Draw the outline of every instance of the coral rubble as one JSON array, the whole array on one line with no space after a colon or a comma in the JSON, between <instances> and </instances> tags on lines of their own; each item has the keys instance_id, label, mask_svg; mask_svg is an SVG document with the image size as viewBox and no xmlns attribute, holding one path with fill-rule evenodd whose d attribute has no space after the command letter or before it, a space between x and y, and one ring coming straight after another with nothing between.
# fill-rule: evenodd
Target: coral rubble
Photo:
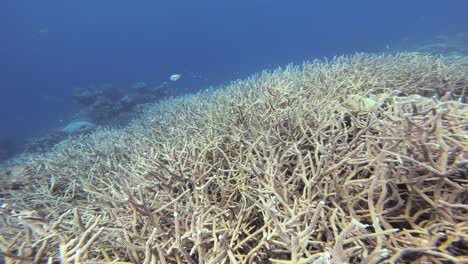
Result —
<instances>
[{"instance_id":1,"label":"coral rubble","mask_svg":"<svg viewBox=\"0 0 468 264\"><path fill-rule=\"evenodd\" d=\"M0 255L9 263L196 263L394 263L399 262L466 263L468 253L467 190L468 148L468 108L466 104L468 58L446 59L437 56L404 54L388 55L357 54L328 61L316 61L256 75L246 80L235 81L222 89L205 91L195 95L169 99L145 108L143 116L123 130L100 129L93 133L61 142L50 153L30 157L18 173L4 172L2 180L0 218L1 224ZM7 184L7 177L14 177L14 184Z\"/></svg>"}]
</instances>

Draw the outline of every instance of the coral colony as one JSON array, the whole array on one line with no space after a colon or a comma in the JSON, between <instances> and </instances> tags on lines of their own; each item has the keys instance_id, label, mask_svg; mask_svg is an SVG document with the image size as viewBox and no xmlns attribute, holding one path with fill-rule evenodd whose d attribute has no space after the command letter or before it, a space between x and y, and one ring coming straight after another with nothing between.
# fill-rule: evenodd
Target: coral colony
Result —
<instances>
[{"instance_id":1,"label":"coral colony","mask_svg":"<svg viewBox=\"0 0 468 264\"><path fill-rule=\"evenodd\" d=\"M468 63L466 57L448 58L417 53L402 53L394 55L358 54L326 61L317 61L258 74L217 89L211 89L188 96L169 98L145 107L140 117L124 129L97 128L94 132L62 141L49 152L32 156L19 164L4 168L1 174L1 258L7 263L466 263L468 253L467 190L468 148L468 108L466 104Z\"/></svg>"}]
</instances>

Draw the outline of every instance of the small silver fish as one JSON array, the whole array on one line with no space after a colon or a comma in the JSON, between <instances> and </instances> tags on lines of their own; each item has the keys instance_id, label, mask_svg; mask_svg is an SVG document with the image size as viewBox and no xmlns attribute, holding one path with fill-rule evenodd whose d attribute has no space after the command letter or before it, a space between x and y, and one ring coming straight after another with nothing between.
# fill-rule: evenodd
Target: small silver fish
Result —
<instances>
[{"instance_id":1,"label":"small silver fish","mask_svg":"<svg viewBox=\"0 0 468 264\"><path fill-rule=\"evenodd\" d=\"M172 81L177 81L179 78L180 80L181 74L174 74L172 75L171 75L169 79Z\"/></svg>"}]
</instances>

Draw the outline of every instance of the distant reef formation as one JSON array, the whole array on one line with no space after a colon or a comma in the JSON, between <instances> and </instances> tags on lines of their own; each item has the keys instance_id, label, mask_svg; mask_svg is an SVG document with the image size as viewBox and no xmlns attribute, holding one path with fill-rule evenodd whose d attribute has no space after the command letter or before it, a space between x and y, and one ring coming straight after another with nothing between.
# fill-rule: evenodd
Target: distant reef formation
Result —
<instances>
[{"instance_id":1,"label":"distant reef formation","mask_svg":"<svg viewBox=\"0 0 468 264\"><path fill-rule=\"evenodd\" d=\"M468 33L459 33L454 35L437 35L434 39L418 44L417 51L425 53L438 54L442 54L447 57L458 57L460 58L468 55Z\"/></svg>"},{"instance_id":2,"label":"distant reef formation","mask_svg":"<svg viewBox=\"0 0 468 264\"><path fill-rule=\"evenodd\" d=\"M72 96L73 101L76 103L79 109L68 122L62 127L40 136L21 140L10 138L0 138L0 163L13 159L23 153L29 154L36 153L41 153L49 151L57 144L70 137L78 136L91 132L99 126L114 127L120 127L128 125L140 112L140 108L146 104L150 103L154 103L170 96L175 96L183 92L180 88L170 87L166 81L158 85L151 85L144 82L137 82L130 87L126 93L110 84L106 84L99 86L80 87L74 89Z\"/></svg>"},{"instance_id":3,"label":"distant reef formation","mask_svg":"<svg viewBox=\"0 0 468 264\"><path fill-rule=\"evenodd\" d=\"M0 208L0 256L8 263L329 263L466 263L468 236L468 173L468 108L467 104L468 57L447 58L419 53L357 54L260 73L217 89L208 90L189 96L170 98L145 106L140 117L123 129L99 128L91 133L63 140L48 152L31 156L20 163L1 169ZM80 96L83 103L94 104L90 98Z\"/></svg>"},{"instance_id":4,"label":"distant reef formation","mask_svg":"<svg viewBox=\"0 0 468 264\"><path fill-rule=\"evenodd\" d=\"M153 87L143 82L133 84L131 93L125 95L122 91L111 85L104 85L100 87L76 88L73 93L73 100L82 108L76 115L76 119L83 120L87 120L96 124L105 125L120 125L127 124L131 118L136 106L157 101L171 95L171 91L164 84Z\"/></svg>"}]
</instances>

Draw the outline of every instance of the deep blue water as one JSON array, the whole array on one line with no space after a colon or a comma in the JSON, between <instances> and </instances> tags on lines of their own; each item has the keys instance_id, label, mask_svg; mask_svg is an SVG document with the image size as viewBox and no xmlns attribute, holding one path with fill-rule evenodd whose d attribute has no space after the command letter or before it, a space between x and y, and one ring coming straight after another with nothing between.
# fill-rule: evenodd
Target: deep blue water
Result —
<instances>
[{"instance_id":1,"label":"deep blue water","mask_svg":"<svg viewBox=\"0 0 468 264\"><path fill-rule=\"evenodd\" d=\"M198 89L245 77L266 68L281 66L289 63L363 51L367 52L382 51L387 47L403 41L414 42L442 34L447 35L467 31L468 21L468 0L401 0L397 1L299 0L198 0L84 0L76 1L56 0L2 1L0 8L0 139L14 140L40 135L65 124L78 109L71 99L73 87L111 83L118 88L125 89L135 82L162 83L173 73L182 73L182 78L172 85L189 89Z\"/></svg>"}]
</instances>

